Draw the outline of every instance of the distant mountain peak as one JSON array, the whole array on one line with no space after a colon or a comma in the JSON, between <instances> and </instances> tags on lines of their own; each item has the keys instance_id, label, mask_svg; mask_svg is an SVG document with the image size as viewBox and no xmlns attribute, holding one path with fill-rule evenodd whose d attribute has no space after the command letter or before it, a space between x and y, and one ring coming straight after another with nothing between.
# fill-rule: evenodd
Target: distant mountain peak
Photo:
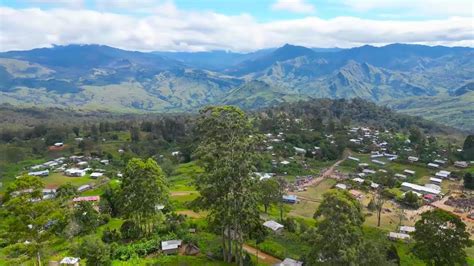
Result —
<instances>
[{"instance_id":1,"label":"distant mountain peak","mask_svg":"<svg viewBox=\"0 0 474 266\"><path fill-rule=\"evenodd\" d=\"M285 44L285 45L275 50L272 54L272 56L282 57L285 58L290 59L299 56L309 55L315 53L312 49L302 46L293 45L289 44Z\"/></svg>"}]
</instances>

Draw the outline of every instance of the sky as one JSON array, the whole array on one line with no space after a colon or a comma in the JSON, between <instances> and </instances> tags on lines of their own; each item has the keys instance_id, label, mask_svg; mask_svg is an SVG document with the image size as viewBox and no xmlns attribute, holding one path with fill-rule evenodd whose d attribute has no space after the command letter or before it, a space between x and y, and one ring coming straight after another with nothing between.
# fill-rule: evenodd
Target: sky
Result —
<instances>
[{"instance_id":1,"label":"sky","mask_svg":"<svg viewBox=\"0 0 474 266\"><path fill-rule=\"evenodd\" d=\"M310 47L330 48L335 47L345 48L366 45L380 46L392 43L407 43L431 45L460 46L474 47L474 1L470 0L264 0L81 0L0 0L0 51L24 50L55 45L80 44L101 44L129 50L146 51L198 51L225 50L239 52L248 52L260 49L281 46L288 43Z\"/></svg>"}]
</instances>

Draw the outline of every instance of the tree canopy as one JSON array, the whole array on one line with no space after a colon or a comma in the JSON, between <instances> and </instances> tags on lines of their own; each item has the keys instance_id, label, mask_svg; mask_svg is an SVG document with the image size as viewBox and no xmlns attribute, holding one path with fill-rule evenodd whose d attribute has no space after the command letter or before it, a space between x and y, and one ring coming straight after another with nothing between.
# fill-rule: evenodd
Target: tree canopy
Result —
<instances>
[{"instance_id":1,"label":"tree canopy","mask_svg":"<svg viewBox=\"0 0 474 266\"><path fill-rule=\"evenodd\" d=\"M455 215L439 209L423 213L420 220L415 225L416 230L414 233L415 244L414 249L415 254L429 265L433 265L437 266L446 265L464 264L466 260L466 254L463 248L470 246L469 234L466 230L466 226L460 218Z\"/></svg>"}]
</instances>

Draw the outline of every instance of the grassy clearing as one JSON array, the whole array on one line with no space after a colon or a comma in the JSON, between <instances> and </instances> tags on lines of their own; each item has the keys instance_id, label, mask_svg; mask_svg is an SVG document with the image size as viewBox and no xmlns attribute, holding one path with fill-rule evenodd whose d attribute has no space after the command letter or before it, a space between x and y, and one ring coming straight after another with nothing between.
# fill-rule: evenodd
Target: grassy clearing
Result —
<instances>
[{"instance_id":1,"label":"grassy clearing","mask_svg":"<svg viewBox=\"0 0 474 266\"><path fill-rule=\"evenodd\" d=\"M327 191L333 186L335 185L337 181L333 179L325 179L317 186L313 186L307 187L307 191L299 192L295 194L298 195L300 202L291 206L291 210L289 214L293 216L309 218L312 218L321 201L323 197L322 195Z\"/></svg>"},{"instance_id":2,"label":"grassy clearing","mask_svg":"<svg viewBox=\"0 0 474 266\"><path fill-rule=\"evenodd\" d=\"M46 186L47 187L57 187L66 183L70 183L76 186L80 186L86 184L93 183L97 182L94 180L87 176L81 177L69 177L64 175L60 173L53 173L48 176L43 178L42 179Z\"/></svg>"}]
</instances>

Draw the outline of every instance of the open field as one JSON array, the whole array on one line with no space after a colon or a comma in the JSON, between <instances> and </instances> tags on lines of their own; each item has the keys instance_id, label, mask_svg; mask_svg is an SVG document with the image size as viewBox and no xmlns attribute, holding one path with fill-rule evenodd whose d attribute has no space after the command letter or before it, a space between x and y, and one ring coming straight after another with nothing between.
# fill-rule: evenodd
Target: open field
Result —
<instances>
[{"instance_id":1,"label":"open field","mask_svg":"<svg viewBox=\"0 0 474 266\"><path fill-rule=\"evenodd\" d=\"M299 201L297 204L291 205L291 210L288 215L303 217L306 218L312 218L322 199L322 195L328 190L335 184L336 184L336 180L332 179L324 179L319 185L315 186L311 186L307 187L307 191L292 193L298 196Z\"/></svg>"}]
</instances>

